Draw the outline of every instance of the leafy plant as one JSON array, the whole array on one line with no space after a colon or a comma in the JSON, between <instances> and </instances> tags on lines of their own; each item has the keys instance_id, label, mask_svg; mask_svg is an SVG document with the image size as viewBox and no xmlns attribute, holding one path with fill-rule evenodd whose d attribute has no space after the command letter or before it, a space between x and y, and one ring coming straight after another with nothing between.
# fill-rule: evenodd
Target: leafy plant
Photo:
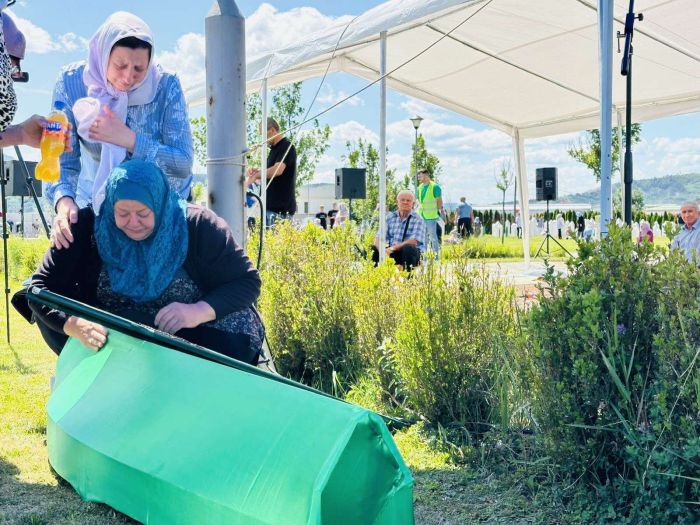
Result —
<instances>
[{"instance_id":1,"label":"leafy plant","mask_svg":"<svg viewBox=\"0 0 700 525\"><path fill-rule=\"evenodd\" d=\"M412 287L404 289L400 311L401 316L396 335L396 357L398 374L406 388L409 404L433 423L464 428L469 435L479 436L497 424L510 424L509 417L503 415L510 410L510 386L506 367L515 362L511 355L504 358L504 353L514 348L510 343L516 330L512 289L497 280L491 279L484 269L471 269L465 264L456 264L450 268L431 262L413 276Z\"/></svg>"},{"instance_id":2,"label":"leafy plant","mask_svg":"<svg viewBox=\"0 0 700 525\"><path fill-rule=\"evenodd\" d=\"M696 513L699 490L693 479L700 478L700 460L697 449L700 396L700 373L698 369L700 286L699 273L676 252L667 257L650 243L631 244L629 229L612 227L609 236L598 243L580 243L578 256L569 262L569 276L563 277L549 271L541 291L539 305L533 308L528 325L534 360L535 414L544 436L547 452L559 463L560 474L592 484L597 488L596 506L600 519L613 519L618 523L645 523L662 518L664 523L686 523Z\"/></svg>"}]
</instances>

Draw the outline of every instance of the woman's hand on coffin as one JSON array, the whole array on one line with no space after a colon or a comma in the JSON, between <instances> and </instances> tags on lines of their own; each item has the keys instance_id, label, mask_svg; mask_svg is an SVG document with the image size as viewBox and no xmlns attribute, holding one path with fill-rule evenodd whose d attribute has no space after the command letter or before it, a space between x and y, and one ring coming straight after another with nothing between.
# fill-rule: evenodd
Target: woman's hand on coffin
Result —
<instances>
[{"instance_id":1,"label":"woman's hand on coffin","mask_svg":"<svg viewBox=\"0 0 700 525\"><path fill-rule=\"evenodd\" d=\"M207 322L215 319L216 315L212 307L207 303L202 301L193 304L189 304L174 302L164 307L156 314L155 321L156 327L162 331L173 334L184 328L193 328Z\"/></svg>"},{"instance_id":2,"label":"woman's hand on coffin","mask_svg":"<svg viewBox=\"0 0 700 525\"><path fill-rule=\"evenodd\" d=\"M108 331L106 328L96 323L77 317L71 316L65 323L63 329L65 334L69 336L77 339L87 348L96 352L103 347L107 341Z\"/></svg>"}]
</instances>

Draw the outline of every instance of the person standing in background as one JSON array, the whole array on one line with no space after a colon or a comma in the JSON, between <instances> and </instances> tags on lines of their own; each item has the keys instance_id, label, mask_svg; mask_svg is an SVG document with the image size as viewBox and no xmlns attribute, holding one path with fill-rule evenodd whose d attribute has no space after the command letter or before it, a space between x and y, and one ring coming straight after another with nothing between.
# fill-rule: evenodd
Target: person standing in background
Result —
<instances>
[{"instance_id":1,"label":"person standing in background","mask_svg":"<svg viewBox=\"0 0 700 525\"><path fill-rule=\"evenodd\" d=\"M335 225L335 218L338 213L338 206L337 202L333 202L331 210L329 210L327 215L328 215L331 230Z\"/></svg>"},{"instance_id":2,"label":"person standing in background","mask_svg":"<svg viewBox=\"0 0 700 525\"><path fill-rule=\"evenodd\" d=\"M322 204L319 208L319 212L315 216L318 221L319 221L319 225L325 230L327 229L327 219L328 215L325 211L325 208Z\"/></svg>"},{"instance_id":3,"label":"person standing in background","mask_svg":"<svg viewBox=\"0 0 700 525\"><path fill-rule=\"evenodd\" d=\"M472 205L466 202L466 197L461 197L459 206L458 207L458 221L457 226L458 232L463 238L467 238L471 236L473 231L473 210Z\"/></svg>"},{"instance_id":4,"label":"person standing in background","mask_svg":"<svg viewBox=\"0 0 700 525\"><path fill-rule=\"evenodd\" d=\"M433 182L427 169L420 169L417 174L420 184L417 189L417 199L419 203L418 213L425 223L428 239L428 245L439 260L440 252L440 244L437 233L437 223L441 213L445 215L443 204L442 195L440 186Z\"/></svg>"},{"instance_id":5,"label":"person standing in background","mask_svg":"<svg viewBox=\"0 0 700 525\"><path fill-rule=\"evenodd\" d=\"M280 127L276 120L268 117L267 124L267 140L270 145L270 149L267 160L266 223L269 228L278 220L291 219L296 212L296 188L297 166L297 153L295 148L288 138L280 131ZM261 173L259 168L249 168L245 184L249 185L261 181Z\"/></svg>"}]
</instances>

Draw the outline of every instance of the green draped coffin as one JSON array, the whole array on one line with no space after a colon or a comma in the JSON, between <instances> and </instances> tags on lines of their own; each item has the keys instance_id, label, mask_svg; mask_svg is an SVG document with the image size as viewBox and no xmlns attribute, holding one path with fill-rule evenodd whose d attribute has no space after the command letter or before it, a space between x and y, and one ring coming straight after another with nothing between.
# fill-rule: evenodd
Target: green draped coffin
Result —
<instances>
[{"instance_id":1,"label":"green draped coffin","mask_svg":"<svg viewBox=\"0 0 700 525\"><path fill-rule=\"evenodd\" d=\"M76 340L69 340L58 361L55 388L48 405L48 447L51 466L86 500L103 502L141 522L152 524L246 524L404 525L413 523L412 494L413 481L381 417L365 409L236 368L230 367L110 330L109 343L98 353L87 350Z\"/></svg>"}]
</instances>

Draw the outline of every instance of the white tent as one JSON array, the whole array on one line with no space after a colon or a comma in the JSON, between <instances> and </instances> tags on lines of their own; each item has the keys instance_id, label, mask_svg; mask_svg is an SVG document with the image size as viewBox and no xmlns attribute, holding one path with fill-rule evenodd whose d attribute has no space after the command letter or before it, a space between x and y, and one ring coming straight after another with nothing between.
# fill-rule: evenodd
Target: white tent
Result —
<instances>
[{"instance_id":1,"label":"white tent","mask_svg":"<svg viewBox=\"0 0 700 525\"><path fill-rule=\"evenodd\" d=\"M601 118L599 30L596 0L391 0L356 17L348 24L339 24L322 32L301 38L298 43L253 59L247 63L247 90L258 91L264 79L267 87L305 80L328 72L345 72L374 81L380 76L381 35L386 34L386 83L394 90L441 106L499 129L513 136L523 214L527 214L527 189L523 147L524 139L599 127ZM634 54L633 118L635 122L700 110L700 0L636 0L635 11L644 13L644 21L635 23ZM620 119L625 105L625 78L613 74L612 110ZM629 4L627 0L614 1L614 29L624 32L624 20ZM204 83L186 93L191 104L204 99Z\"/></svg>"}]
</instances>

